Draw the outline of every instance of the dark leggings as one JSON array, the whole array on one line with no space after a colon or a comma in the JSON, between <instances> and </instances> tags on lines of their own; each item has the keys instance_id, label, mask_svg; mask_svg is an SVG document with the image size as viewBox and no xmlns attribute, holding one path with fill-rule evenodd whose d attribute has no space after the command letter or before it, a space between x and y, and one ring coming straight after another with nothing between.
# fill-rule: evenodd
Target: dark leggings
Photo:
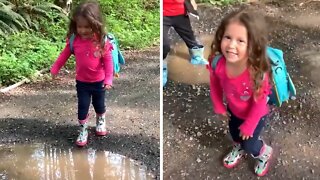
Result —
<instances>
[{"instance_id":1,"label":"dark leggings","mask_svg":"<svg viewBox=\"0 0 320 180\"><path fill-rule=\"evenodd\" d=\"M255 130L254 129L253 137L251 137L247 140L241 140L243 139L239 136L240 132L239 127L243 122L243 120L238 118L230 111L229 111L231 115L231 118L229 122L229 130L231 135L234 142L242 144L241 145L242 149L244 149L247 153L251 154L256 157L257 156L260 154L260 151L263 145L263 141L260 139L259 138L261 132L265 124L265 122L266 116L262 117L259 122Z\"/></svg>"},{"instance_id":2,"label":"dark leggings","mask_svg":"<svg viewBox=\"0 0 320 180\"><path fill-rule=\"evenodd\" d=\"M191 26L189 16L185 15L181 15L177 16L164 16L163 19L163 59L165 59L167 55L170 51L170 41L168 35L168 34L170 27L173 27L178 34L184 41L186 44L188 48L199 47L201 47L200 46L196 40L194 33Z\"/></svg>"},{"instance_id":3,"label":"dark leggings","mask_svg":"<svg viewBox=\"0 0 320 180\"><path fill-rule=\"evenodd\" d=\"M78 81L77 79L76 84L77 93L78 101L78 118L79 120L83 120L87 117L91 101L91 97L92 99L92 103L96 113L99 114L103 114L105 111L105 91L103 87L103 81L90 83Z\"/></svg>"}]
</instances>

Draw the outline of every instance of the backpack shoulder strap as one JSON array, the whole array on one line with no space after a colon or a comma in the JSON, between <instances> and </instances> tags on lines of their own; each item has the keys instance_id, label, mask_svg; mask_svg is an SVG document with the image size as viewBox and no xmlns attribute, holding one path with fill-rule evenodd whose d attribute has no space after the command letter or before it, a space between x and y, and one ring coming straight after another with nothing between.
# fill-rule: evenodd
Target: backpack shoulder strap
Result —
<instances>
[{"instance_id":1,"label":"backpack shoulder strap","mask_svg":"<svg viewBox=\"0 0 320 180\"><path fill-rule=\"evenodd\" d=\"M118 44L117 40L113 34L112 33L108 33L107 36L107 37L110 42L111 43L116 44L114 45L118 46Z\"/></svg>"},{"instance_id":2,"label":"backpack shoulder strap","mask_svg":"<svg viewBox=\"0 0 320 180\"><path fill-rule=\"evenodd\" d=\"M113 40L114 39L114 35L113 34L109 32L108 34L107 32L107 37L109 40Z\"/></svg>"},{"instance_id":3,"label":"backpack shoulder strap","mask_svg":"<svg viewBox=\"0 0 320 180\"><path fill-rule=\"evenodd\" d=\"M278 61L282 59L283 59L283 51L279 49L273 48L269 46L267 46L267 50L266 50L268 58L271 60L271 64L276 64L280 63Z\"/></svg>"},{"instance_id":4,"label":"backpack shoulder strap","mask_svg":"<svg viewBox=\"0 0 320 180\"><path fill-rule=\"evenodd\" d=\"M73 45L75 38L75 34L72 34L69 39L69 44L72 55L74 52Z\"/></svg>"},{"instance_id":5,"label":"backpack shoulder strap","mask_svg":"<svg viewBox=\"0 0 320 180\"><path fill-rule=\"evenodd\" d=\"M215 69L219 60L220 60L222 56L223 55L219 54L215 56L213 60L211 65L213 69Z\"/></svg>"},{"instance_id":6,"label":"backpack shoulder strap","mask_svg":"<svg viewBox=\"0 0 320 180\"><path fill-rule=\"evenodd\" d=\"M109 33L105 35L104 36L104 43L105 43L109 40L110 42Z\"/></svg>"}]
</instances>

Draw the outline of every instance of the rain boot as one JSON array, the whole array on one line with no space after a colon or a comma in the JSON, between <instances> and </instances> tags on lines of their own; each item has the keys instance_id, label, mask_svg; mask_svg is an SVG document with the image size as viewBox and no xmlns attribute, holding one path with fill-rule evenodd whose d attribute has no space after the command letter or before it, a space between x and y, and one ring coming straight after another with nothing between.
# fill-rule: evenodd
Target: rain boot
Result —
<instances>
[{"instance_id":1,"label":"rain boot","mask_svg":"<svg viewBox=\"0 0 320 180\"><path fill-rule=\"evenodd\" d=\"M230 153L225 156L223 160L223 165L227 168L232 168L236 166L240 161L243 156L245 155L245 151L242 149L240 144L239 143L235 143L233 146L233 148Z\"/></svg>"},{"instance_id":2,"label":"rain boot","mask_svg":"<svg viewBox=\"0 0 320 180\"><path fill-rule=\"evenodd\" d=\"M76 140L76 145L80 146L81 147L86 145L87 144L88 134L88 125L89 113L86 118L83 120L78 120L78 121L80 125L79 130L79 134Z\"/></svg>"},{"instance_id":3,"label":"rain boot","mask_svg":"<svg viewBox=\"0 0 320 180\"><path fill-rule=\"evenodd\" d=\"M96 135L101 136L105 136L107 133L106 126L106 122L105 113L101 114L96 114Z\"/></svg>"},{"instance_id":4,"label":"rain boot","mask_svg":"<svg viewBox=\"0 0 320 180\"><path fill-rule=\"evenodd\" d=\"M198 47L194 47L190 49L189 48L189 52L191 57L191 64L198 65L204 65L208 64L208 61L204 58L203 54L204 52L204 48L202 45Z\"/></svg>"},{"instance_id":5,"label":"rain boot","mask_svg":"<svg viewBox=\"0 0 320 180\"><path fill-rule=\"evenodd\" d=\"M163 87L166 85L167 81L168 72L167 67L167 62L165 59L163 62Z\"/></svg>"},{"instance_id":6,"label":"rain boot","mask_svg":"<svg viewBox=\"0 0 320 180\"><path fill-rule=\"evenodd\" d=\"M259 176L264 176L267 172L269 167L270 161L273 151L272 147L268 146L269 145L264 144L262 148L259 156L255 158L259 159L258 160L256 165L254 169L256 174Z\"/></svg>"},{"instance_id":7,"label":"rain boot","mask_svg":"<svg viewBox=\"0 0 320 180\"><path fill-rule=\"evenodd\" d=\"M79 136L78 136L76 141L76 145L82 147L86 145L87 144L88 136L88 127L87 123L83 123L85 124L81 124L80 127L79 132Z\"/></svg>"}]
</instances>

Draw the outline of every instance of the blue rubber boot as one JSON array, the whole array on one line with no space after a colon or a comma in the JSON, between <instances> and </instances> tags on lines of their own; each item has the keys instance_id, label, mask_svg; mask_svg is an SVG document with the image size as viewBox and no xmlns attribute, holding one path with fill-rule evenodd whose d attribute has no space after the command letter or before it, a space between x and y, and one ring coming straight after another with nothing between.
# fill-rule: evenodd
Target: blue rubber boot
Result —
<instances>
[{"instance_id":1,"label":"blue rubber boot","mask_svg":"<svg viewBox=\"0 0 320 180\"><path fill-rule=\"evenodd\" d=\"M163 61L163 87L166 85L167 81L167 77L168 73L167 68L167 62L165 61Z\"/></svg>"},{"instance_id":2,"label":"blue rubber boot","mask_svg":"<svg viewBox=\"0 0 320 180\"><path fill-rule=\"evenodd\" d=\"M191 64L198 65L204 65L209 64L207 60L203 57L204 49L204 47L202 46L198 47L194 47L190 49L189 48L189 52L191 57Z\"/></svg>"}]
</instances>

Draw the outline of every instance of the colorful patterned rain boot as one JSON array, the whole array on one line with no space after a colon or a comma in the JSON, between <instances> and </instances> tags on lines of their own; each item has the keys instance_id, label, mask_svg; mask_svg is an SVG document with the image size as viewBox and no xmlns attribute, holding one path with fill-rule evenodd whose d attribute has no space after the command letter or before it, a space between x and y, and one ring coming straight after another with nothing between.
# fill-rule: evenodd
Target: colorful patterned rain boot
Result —
<instances>
[{"instance_id":1,"label":"colorful patterned rain boot","mask_svg":"<svg viewBox=\"0 0 320 180\"><path fill-rule=\"evenodd\" d=\"M256 174L259 176L263 176L268 172L268 168L270 163L270 161L273 151L272 147L268 146L269 145L264 144L261 150L260 156L256 157L258 160L258 161L254 169Z\"/></svg>"},{"instance_id":2,"label":"colorful patterned rain boot","mask_svg":"<svg viewBox=\"0 0 320 180\"><path fill-rule=\"evenodd\" d=\"M79 131L79 135L76 140L76 145L80 146L81 147L86 145L87 144L88 136L88 126L87 122L88 122L89 115L87 115L87 117L83 120L78 120L78 121L80 125Z\"/></svg>"},{"instance_id":3,"label":"colorful patterned rain boot","mask_svg":"<svg viewBox=\"0 0 320 180\"><path fill-rule=\"evenodd\" d=\"M107 134L106 125L105 113L101 114L96 114L96 135L101 136L105 136Z\"/></svg>"},{"instance_id":4,"label":"colorful patterned rain boot","mask_svg":"<svg viewBox=\"0 0 320 180\"><path fill-rule=\"evenodd\" d=\"M245 152L242 148L241 150L241 145L239 143L235 143L233 147L233 148L230 153L226 155L226 156L223 160L223 165L227 168L232 168L236 166L239 162L241 158L245 155Z\"/></svg>"},{"instance_id":5,"label":"colorful patterned rain boot","mask_svg":"<svg viewBox=\"0 0 320 180\"><path fill-rule=\"evenodd\" d=\"M78 136L76 141L76 145L82 147L86 145L87 144L88 136L88 130L87 130L88 128L87 123L82 124L80 125L79 136Z\"/></svg>"}]
</instances>

